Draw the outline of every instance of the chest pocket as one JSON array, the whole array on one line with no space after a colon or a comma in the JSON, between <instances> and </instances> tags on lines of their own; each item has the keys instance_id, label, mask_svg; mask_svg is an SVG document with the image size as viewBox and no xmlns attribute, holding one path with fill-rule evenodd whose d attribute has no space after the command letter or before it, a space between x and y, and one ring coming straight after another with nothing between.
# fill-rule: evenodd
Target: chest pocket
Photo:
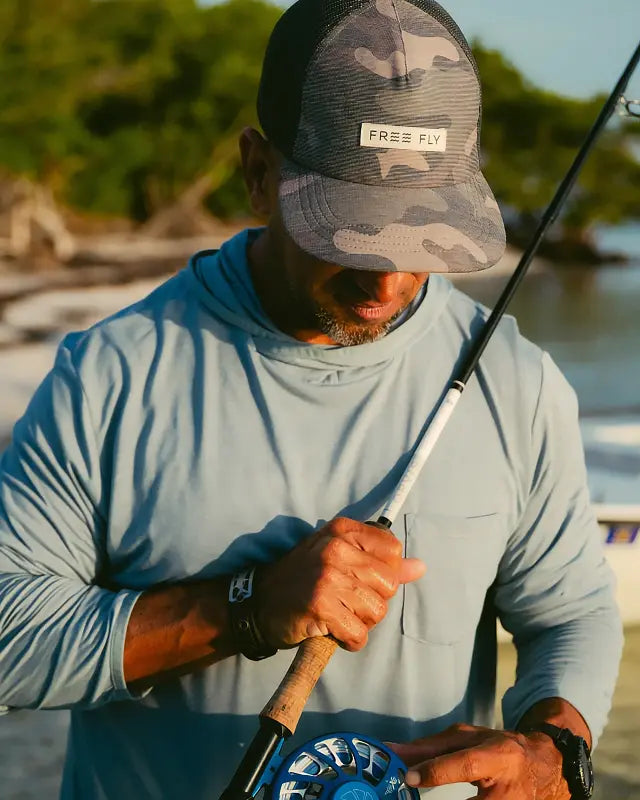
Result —
<instances>
[{"instance_id":1,"label":"chest pocket","mask_svg":"<svg viewBox=\"0 0 640 800\"><path fill-rule=\"evenodd\" d=\"M459 516L435 514L421 515L405 514L405 548L407 556L421 558L427 566L426 574L419 580L404 586L404 597L402 615L402 633L410 638L434 644L454 644L474 633L478 623L487 591L495 577L507 537L505 514L494 513L480 516Z\"/></svg>"}]
</instances>

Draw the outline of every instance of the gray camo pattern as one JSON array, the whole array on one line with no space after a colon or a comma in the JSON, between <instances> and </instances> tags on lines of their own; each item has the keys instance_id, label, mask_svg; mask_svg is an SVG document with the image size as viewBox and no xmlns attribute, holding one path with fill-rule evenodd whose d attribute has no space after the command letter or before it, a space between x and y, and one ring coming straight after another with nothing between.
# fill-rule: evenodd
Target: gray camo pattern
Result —
<instances>
[{"instance_id":1,"label":"gray camo pattern","mask_svg":"<svg viewBox=\"0 0 640 800\"><path fill-rule=\"evenodd\" d=\"M320 46L309 67L303 95L301 119L291 159L283 163L279 200L286 227L299 246L323 260L355 268L397 271L471 272L492 266L504 253L505 237L501 214L493 195L480 170L478 144L480 89L474 68L452 35L435 19L405 0L375 0L333 29ZM361 123L447 129L446 153L360 147Z\"/></svg>"}]
</instances>

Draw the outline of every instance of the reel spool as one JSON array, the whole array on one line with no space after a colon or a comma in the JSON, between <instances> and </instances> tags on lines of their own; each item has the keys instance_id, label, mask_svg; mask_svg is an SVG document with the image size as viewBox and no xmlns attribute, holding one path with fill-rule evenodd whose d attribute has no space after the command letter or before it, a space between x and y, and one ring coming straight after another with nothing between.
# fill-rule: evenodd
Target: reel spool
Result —
<instances>
[{"instance_id":1,"label":"reel spool","mask_svg":"<svg viewBox=\"0 0 640 800\"><path fill-rule=\"evenodd\" d=\"M306 743L284 758L271 781L268 793L269 800L379 800L419 800L419 793L416 788L405 786L406 767L396 754L381 743L371 738L351 733L335 733L321 736Z\"/></svg>"}]
</instances>

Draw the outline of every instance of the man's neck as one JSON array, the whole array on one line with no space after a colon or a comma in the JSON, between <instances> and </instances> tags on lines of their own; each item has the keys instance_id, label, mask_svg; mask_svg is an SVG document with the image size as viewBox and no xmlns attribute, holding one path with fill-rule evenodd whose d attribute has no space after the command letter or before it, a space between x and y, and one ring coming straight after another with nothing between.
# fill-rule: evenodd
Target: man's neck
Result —
<instances>
[{"instance_id":1,"label":"man's neck","mask_svg":"<svg viewBox=\"0 0 640 800\"><path fill-rule=\"evenodd\" d=\"M300 319L299 309L289 296L286 278L283 274L268 226L249 244L247 252L250 276L258 299L266 315L274 324L282 332L304 343L326 345L333 345L337 343L323 332Z\"/></svg>"}]
</instances>

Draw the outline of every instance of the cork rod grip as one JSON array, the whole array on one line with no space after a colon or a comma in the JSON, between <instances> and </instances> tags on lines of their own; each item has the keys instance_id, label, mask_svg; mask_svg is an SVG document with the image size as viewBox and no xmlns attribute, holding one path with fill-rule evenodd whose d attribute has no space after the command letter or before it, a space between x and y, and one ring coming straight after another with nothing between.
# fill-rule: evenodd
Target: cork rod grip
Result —
<instances>
[{"instance_id":1,"label":"cork rod grip","mask_svg":"<svg viewBox=\"0 0 640 800\"><path fill-rule=\"evenodd\" d=\"M296 728L305 705L322 672L328 663L337 646L337 641L328 637L316 637L306 640L300 645L292 663L278 688L261 713L261 717L271 719L283 725L293 734Z\"/></svg>"}]
</instances>

